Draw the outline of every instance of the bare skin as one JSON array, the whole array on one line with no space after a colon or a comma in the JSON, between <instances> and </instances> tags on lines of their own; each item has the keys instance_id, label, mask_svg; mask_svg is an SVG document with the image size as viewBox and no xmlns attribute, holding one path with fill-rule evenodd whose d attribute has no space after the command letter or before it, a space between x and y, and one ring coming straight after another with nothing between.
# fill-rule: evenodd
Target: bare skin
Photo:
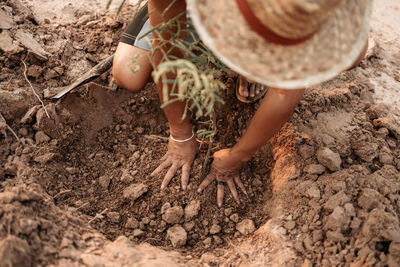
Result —
<instances>
[{"instance_id":1,"label":"bare skin","mask_svg":"<svg viewBox=\"0 0 400 267\"><path fill-rule=\"evenodd\" d=\"M292 90L286 90L275 88L269 88L252 120L246 132L233 147L220 150L214 153L210 172L198 188L198 192L202 192L212 181L224 181L227 185L236 201L240 201L236 186L246 195L246 191L239 177L238 172L243 163L248 161L256 151L270 139L283 125L288 119L304 94L304 89ZM165 188L181 167L182 175L181 179L182 189L186 190L189 179L191 166L198 150L198 144L195 139L182 143L173 141L170 137L167 152L162 159L163 163L150 175L154 176L169 167L160 187ZM162 22L166 22L180 14L183 23L186 18L186 6L184 0L175 1L174 6L163 13L173 0L149 0L149 13L151 25L155 26ZM182 140L192 136L193 127L187 119L182 120L185 104L184 102L175 102L163 108L170 125L170 133L175 139ZM217 193L217 204L221 207L223 202L224 186L218 184ZM153 58L153 62L157 67L162 61L162 53L158 49ZM248 94L257 93L257 87L249 86L243 83L242 88L249 88ZM157 86L160 99L163 104L162 87L162 82L158 82ZM178 49L173 49L172 54L178 57L184 57ZM367 48L367 44L364 50L354 65L358 64L365 54ZM154 46L161 45L154 33L153 33ZM167 45L161 48L166 51L172 48ZM164 33L162 38L169 38L168 34ZM168 76L169 80L174 77L172 73ZM185 38L183 30L180 38ZM245 90L240 89L242 93L246 94ZM186 27L182 22L181 27Z\"/></svg>"}]
</instances>

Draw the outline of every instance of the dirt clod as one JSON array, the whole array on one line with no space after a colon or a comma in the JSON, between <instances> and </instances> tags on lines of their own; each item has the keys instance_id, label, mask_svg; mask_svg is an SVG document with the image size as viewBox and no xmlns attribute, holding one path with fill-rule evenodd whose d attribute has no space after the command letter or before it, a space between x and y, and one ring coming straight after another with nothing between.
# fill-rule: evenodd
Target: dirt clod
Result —
<instances>
[{"instance_id":1,"label":"dirt clod","mask_svg":"<svg viewBox=\"0 0 400 267\"><path fill-rule=\"evenodd\" d=\"M236 225L236 229L243 235L248 235L254 232L255 230L255 226L253 221L249 219L246 219L240 222Z\"/></svg>"},{"instance_id":2,"label":"dirt clod","mask_svg":"<svg viewBox=\"0 0 400 267\"><path fill-rule=\"evenodd\" d=\"M133 184L123 190L123 197L132 201L134 201L148 191L148 186L144 184Z\"/></svg>"},{"instance_id":3,"label":"dirt clod","mask_svg":"<svg viewBox=\"0 0 400 267\"><path fill-rule=\"evenodd\" d=\"M317 151L317 158L320 163L321 164L326 167L330 170L332 171L336 171L340 170L341 166L341 162L342 162L339 154L332 151L331 149L327 148L323 148Z\"/></svg>"},{"instance_id":4,"label":"dirt clod","mask_svg":"<svg viewBox=\"0 0 400 267\"><path fill-rule=\"evenodd\" d=\"M187 240L187 234L184 228L183 229L180 225L176 225L171 227L167 230L167 237L170 241L173 247L180 247L185 245Z\"/></svg>"},{"instance_id":5,"label":"dirt clod","mask_svg":"<svg viewBox=\"0 0 400 267\"><path fill-rule=\"evenodd\" d=\"M184 214L184 212L181 206L175 206L165 210L165 212L162 217L164 221L165 221L170 224L175 224L180 222L182 217Z\"/></svg>"}]
</instances>

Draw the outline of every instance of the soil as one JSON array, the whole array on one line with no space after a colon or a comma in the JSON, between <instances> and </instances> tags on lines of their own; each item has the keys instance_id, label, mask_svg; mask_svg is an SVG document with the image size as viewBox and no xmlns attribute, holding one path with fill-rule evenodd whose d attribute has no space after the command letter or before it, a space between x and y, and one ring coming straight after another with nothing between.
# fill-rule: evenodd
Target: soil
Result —
<instances>
[{"instance_id":1,"label":"soil","mask_svg":"<svg viewBox=\"0 0 400 267\"><path fill-rule=\"evenodd\" d=\"M400 41L379 29L379 16L374 17L368 56L358 66L317 87L307 89L305 95L289 121L241 170L240 175L250 196L240 195L242 202L239 206L228 193L222 208L216 207L216 186L210 186L200 195L195 190L207 171L202 169L208 146L203 146L193 165L187 192L180 190L180 180L176 177L165 190L159 190L163 176L149 177L166 151L168 125L152 82L136 95L116 87L109 71L93 82L75 90L58 102L44 101L44 109L33 90L42 98L44 89L65 86L115 51L119 37L131 17L131 9L126 7L117 19L114 11L98 11L99 1L85 1L81 8L70 1L57 5L52 1L7 1L0 2L0 112L5 119L0 126L0 266L280 266L284 265L295 266L397 266L400 261L400 134L399 111L396 107L399 89ZM239 103L234 96L234 77L226 77L225 105L217 107L217 128L225 131L218 131L211 151L232 146L242 134L258 106ZM394 2L384 1L392 13L400 11L399 5ZM382 97L387 91L393 96L388 100ZM385 27L391 34L398 37L398 33ZM7 128L13 129L19 140ZM39 12L44 5L47 12Z\"/></svg>"}]
</instances>

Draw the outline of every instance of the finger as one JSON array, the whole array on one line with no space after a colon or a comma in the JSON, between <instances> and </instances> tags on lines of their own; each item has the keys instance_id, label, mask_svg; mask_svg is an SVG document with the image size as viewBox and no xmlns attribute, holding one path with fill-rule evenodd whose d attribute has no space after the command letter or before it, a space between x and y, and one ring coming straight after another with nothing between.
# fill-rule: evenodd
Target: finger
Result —
<instances>
[{"instance_id":1,"label":"finger","mask_svg":"<svg viewBox=\"0 0 400 267\"><path fill-rule=\"evenodd\" d=\"M240 203L239 198L238 192L237 191L233 180L231 179L230 178L227 182L229 188L233 196L237 203Z\"/></svg>"},{"instance_id":2,"label":"finger","mask_svg":"<svg viewBox=\"0 0 400 267\"><path fill-rule=\"evenodd\" d=\"M200 185L197 191L200 193L203 189L207 187L215 178L213 173L210 173L203 181Z\"/></svg>"},{"instance_id":3,"label":"finger","mask_svg":"<svg viewBox=\"0 0 400 267\"><path fill-rule=\"evenodd\" d=\"M164 189L169 183L175 174L178 169L179 168L177 164L174 163L170 168L166 174L163 181L161 185L161 189Z\"/></svg>"},{"instance_id":4,"label":"finger","mask_svg":"<svg viewBox=\"0 0 400 267\"><path fill-rule=\"evenodd\" d=\"M239 90L240 95L244 97L248 97L248 83L246 79L242 77L239 77L240 81L240 85Z\"/></svg>"},{"instance_id":5,"label":"finger","mask_svg":"<svg viewBox=\"0 0 400 267\"><path fill-rule=\"evenodd\" d=\"M171 160L167 159L167 160L160 164L151 174L151 176L153 176L157 174L162 170L171 165L172 161L171 163Z\"/></svg>"},{"instance_id":6,"label":"finger","mask_svg":"<svg viewBox=\"0 0 400 267\"><path fill-rule=\"evenodd\" d=\"M254 83L253 82L250 86L250 97L254 97L255 93L255 88L256 84Z\"/></svg>"},{"instance_id":7,"label":"finger","mask_svg":"<svg viewBox=\"0 0 400 267\"><path fill-rule=\"evenodd\" d=\"M247 195L246 189L245 188L242 182L241 181L239 176L235 176L234 179L235 182L244 194Z\"/></svg>"},{"instance_id":8,"label":"finger","mask_svg":"<svg viewBox=\"0 0 400 267\"><path fill-rule=\"evenodd\" d=\"M182 184L182 189L185 190L187 189L188 182L189 180L190 170L190 166L187 164L186 164L182 166L182 180L181 178Z\"/></svg>"},{"instance_id":9,"label":"finger","mask_svg":"<svg viewBox=\"0 0 400 267\"><path fill-rule=\"evenodd\" d=\"M217 203L218 207L222 207L224 194L224 187L226 186L222 185L217 185Z\"/></svg>"},{"instance_id":10,"label":"finger","mask_svg":"<svg viewBox=\"0 0 400 267\"><path fill-rule=\"evenodd\" d=\"M168 153L164 154L164 156L159 160L162 161L163 161L167 159L168 155Z\"/></svg>"}]
</instances>

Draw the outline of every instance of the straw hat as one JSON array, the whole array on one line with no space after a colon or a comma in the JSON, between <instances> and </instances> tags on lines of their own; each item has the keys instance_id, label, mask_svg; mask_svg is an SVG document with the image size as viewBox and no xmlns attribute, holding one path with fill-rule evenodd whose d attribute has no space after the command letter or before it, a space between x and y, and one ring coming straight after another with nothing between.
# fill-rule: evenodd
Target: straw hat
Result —
<instances>
[{"instance_id":1,"label":"straw hat","mask_svg":"<svg viewBox=\"0 0 400 267\"><path fill-rule=\"evenodd\" d=\"M301 88L317 84L332 78L342 71L350 67L358 57L365 45L368 37L368 31L371 12L372 0L187 0L188 8L193 23L201 39L213 52L224 63L233 70L256 82L270 86L288 89Z\"/></svg>"}]
</instances>

